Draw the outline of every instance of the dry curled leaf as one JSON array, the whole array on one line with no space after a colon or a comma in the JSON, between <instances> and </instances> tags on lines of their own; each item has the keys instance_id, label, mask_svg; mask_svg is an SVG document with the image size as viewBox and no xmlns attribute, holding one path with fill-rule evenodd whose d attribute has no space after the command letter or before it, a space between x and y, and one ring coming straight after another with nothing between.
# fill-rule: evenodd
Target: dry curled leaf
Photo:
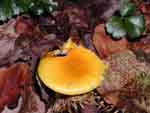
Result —
<instances>
[{"instance_id":1,"label":"dry curled leaf","mask_svg":"<svg viewBox=\"0 0 150 113\"><path fill-rule=\"evenodd\" d=\"M13 102L15 102L18 97L18 96L22 95L22 97L27 90L31 84L31 73L29 68L28 65L21 63L17 63L19 64L15 64L9 67L4 67L0 68L0 111L3 110L3 109L5 106L13 104Z\"/></svg>"},{"instance_id":2,"label":"dry curled leaf","mask_svg":"<svg viewBox=\"0 0 150 113\"><path fill-rule=\"evenodd\" d=\"M128 42L124 37L122 40L116 41L112 39L111 38L110 36L106 34L104 27L104 26L105 25L101 24L97 26L96 26L93 38L93 42L97 51L100 57L101 56L103 58L108 57L108 56L117 52L123 51L124 50L128 48Z\"/></svg>"}]
</instances>

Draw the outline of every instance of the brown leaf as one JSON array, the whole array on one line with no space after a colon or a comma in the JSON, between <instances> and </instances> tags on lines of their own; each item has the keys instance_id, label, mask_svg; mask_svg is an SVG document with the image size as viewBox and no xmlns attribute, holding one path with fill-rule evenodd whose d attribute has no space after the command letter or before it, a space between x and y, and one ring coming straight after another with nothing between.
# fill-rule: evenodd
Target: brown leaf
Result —
<instances>
[{"instance_id":1,"label":"brown leaf","mask_svg":"<svg viewBox=\"0 0 150 113\"><path fill-rule=\"evenodd\" d=\"M15 30L17 34L21 35L25 35L27 37L31 37L35 35L35 34L38 35L34 32L36 32L36 26L35 26L33 21L32 18L31 18L28 16L22 15L24 16L20 16L16 19L16 23L14 27L15 27Z\"/></svg>"},{"instance_id":2,"label":"brown leaf","mask_svg":"<svg viewBox=\"0 0 150 113\"><path fill-rule=\"evenodd\" d=\"M17 34L15 32L15 28L16 20L14 19L9 20L6 24L5 22L3 25L0 25L0 30L1 32L4 31L11 34L15 36L17 36Z\"/></svg>"},{"instance_id":3,"label":"brown leaf","mask_svg":"<svg viewBox=\"0 0 150 113\"><path fill-rule=\"evenodd\" d=\"M122 40L116 41L112 40L110 36L106 34L104 27L104 26L105 25L101 24L97 26L96 26L93 38L93 42L98 53L100 57L104 58L109 56L110 55L115 53L118 52L122 51L128 48L128 42L124 37Z\"/></svg>"},{"instance_id":4,"label":"brown leaf","mask_svg":"<svg viewBox=\"0 0 150 113\"><path fill-rule=\"evenodd\" d=\"M23 98L21 96L18 100L18 102L16 108L10 109L6 106L5 107L3 111L1 112L4 113L19 113L22 107L23 102Z\"/></svg>"},{"instance_id":5,"label":"brown leaf","mask_svg":"<svg viewBox=\"0 0 150 113\"><path fill-rule=\"evenodd\" d=\"M142 3L141 5L140 3L140 8L143 13L146 14L150 14L150 3L148 4L146 4Z\"/></svg>"},{"instance_id":6,"label":"brown leaf","mask_svg":"<svg viewBox=\"0 0 150 113\"><path fill-rule=\"evenodd\" d=\"M0 52L1 56L0 54L0 59L1 61L4 57L9 56L9 55L13 49L15 44L15 37L11 37L11 38L7 35L1 32L0 35Z\"/></svg>"},{"instance_id":7,"label":"brown leaf","mask_svg":"<svg viewBox=\"0 0 150 113\"><path fill-rule=\"evenodd\" d=\"M84 108L81 109L81 113L98 113L98 108L94 105L85 105Z\"/></svg>"},{"instance_id":8,"label":"brown leaf","mask_svg":"<svg viewBox=\"0 0 150 113\"><path fill-rule=\"evenodd\" d=\"M35 93L33 89L31 87L31 89L26 100L28 102L25 103L23 108L22 109L20 113L45 113L46 111L46 107L43 101L40 100L39 96Z\"/></svg>"},{"instance_id":9,"label":"brown leaf","mask_svg":"<svg viewBox=\"0 0 150 113\"><path fill-rule=\"evenodd\" d=\"M138 56L136 57L143 61L144 60L148 63L150 63L150 36L148 36L141 39L141 40L137 42L133 42L129 44L130 49L135 52L136 55Z\"/></svg>"},{"instance_id":10,"label":"brown leaf","mask_svg":"<svg viewBox=\"0 0 150 113\"><path fill-rule=\"evenodd\" d=\"M109 64L109 68L104 80L101 86L97 89L99 93L103 95L104 99L110 104L112 104L119 107L125 107L129 108L132 105L134 108L134 99L138 99L137 93L139 96L140 92L138 89L135 88L140 87L133 83L133 81L137 78L135 77L143 72L149 72L150 68L146 64L141 62L136 59L136 55L131 51L127 50L119 53L116 53L111 56L107 58L106 62L110 63ZM134 109L132 110L137 110L135 109Z\"/></svg>"},{"instance_id":11,"label":"brown leaf","mask_svg":"<svg viewBox=\"0 0 150 113\"><path fill-rule=\"evenodd\" d=\"M16 100L19 95L24 95L22 94L31 84L31 73L29 69L28 65L21 63L19 64L15 64L7 68L8 67L4 67L0 68L0 110L2 110L3 109L5 105L11 104Z\"/></svg>"},{"instance_id":12,"label":"brown leaf","mask_svg":"<svg viewBox=\"0 0 150 113\"><path fill-rule=\"evenodd\" d=\"M83 27L81 28L87 28L88 26L88 19L90 18L86 18L89 16L85 13L88 13L83 9L85 8L79 7L76 5L69 5L65 6L65 7L62 14L60 16L68 18L68 21L70 25L73 25L79 28Z\"/></svg>"}]
</instances>

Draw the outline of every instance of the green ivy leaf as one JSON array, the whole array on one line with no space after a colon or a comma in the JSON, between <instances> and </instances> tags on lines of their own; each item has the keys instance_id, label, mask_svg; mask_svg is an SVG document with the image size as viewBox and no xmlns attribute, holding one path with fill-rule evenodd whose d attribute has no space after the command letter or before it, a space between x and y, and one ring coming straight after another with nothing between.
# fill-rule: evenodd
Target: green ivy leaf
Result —
<instances>
[{"instance_id":1,"label":"green ivy leaf","mask_svg":"<svg viewBox=\"0 0 150 113\"><path fill-rule=\"evenodd\" d=\"M136 8L135 4L128 2L123 2L123 3L121 7L120 12L121 16L128 16L132 15L136 12Z\"/></svg>"},{"instance_id":2,"label":"green ivy leaf","mask_svg":"<svg viewBox=\"0 0 150 113\"><path fill-rule=\"evenodd\" d=\"M132 40L140 38L140 36L145 30L145 20L143 15L136 15L136 8L135 4L134 4L128 0L123 0L122 3L122 5L120 11L120 16L112 16L108 21L106 24L106 29L108 33L112 35L112 38L116 39L120 39L119 38L127 36L128 39Z\"/></svg>"},{"instance_id":3,"label":"green ivy leaf","mask_svg":"<svg viewBox=\"0 0 150 113\"><path fill-rule=\"evenodd\" d=\"M134 16L128 17L125 21L126 30L129 37L127 38L132 39L138 39L136 38L140 37L141 33L144 32L145 28L145 23L144 16L140 15L141 16Z\"/></svg>"},{"instance_id":4,"label":"green ivy leaf","mask_svg":"<svg viewBox=\"0 0 150 113\"><path fill-rule=\"evenodd\" d=\"M128 39L132 39L133 40L138 38L139 36L140 38L141 32L142 34L145 30L145 20L143 15L138 15L140 16L136 16L124 17L124 18L116 16L112 16L110 20L107 22L106 27L107 32L112 35L114 39L120 39L120 38L125 36L126 34L128 37Z\"/></svg>"},{"instance_id":5,"label":"green ivy leaf","mask_svg":"<svg viewBox=\"0 0 150 113\"><path fill-rule=\"evenodd\" d=\"M10 18L14 15L17 15L21 13L28 13L30 12L35 14L36 15L40 15L46 12L51 12L55 10L57 6L57 2L55 2L52 0L1 0L0 7L0 19L1 21L5 21L5 20Z\"/></svg>"},{"instance_id":6,"label":"green ivy leaf","mask_svg":"<svg viewBox=\"0 0 150 113\"><path fill-rule=\"evenodd\" d=\"M19 9L20 7L20 11L24 12L28 12L30 5L32 2L32 0L14 0L14 2L16 5L16 7L17 5Z\"/></svg>"},{"instance_id":7,"label":"green ivy leaf","mask_svg":"<svg viewBox=\"0 0 150 113\"><path fill-rule=\"evenodd\" d=\"M119 39L125 36L126 35L126 31L124 25L124 23L123 23L121 18L117 16L113 16L113 18L112 16L106 25L106 28L107 32L111 34L115 39Z\"/></svg>"},{"instance_id":8,"label":"green ivy leaf","mask_svg":"<svg viewBox=\"0 0 150 113\"><path fill-rule=\"evenodd\" d=\"M145 19L143 15L140 15L136 16L132 16L127 19L133 24L140 29L141 32L144 32L145 30Z\"/></svg>"},{"instance_id":9,"label":"green ivy leaf","mask_svg":"<svg viewBox=\"0 0 150 113\"><path fill-rule=\"evenodd\" d=\"M134 40L132 39L137 39L137 37L139 37L141 33L140 29L138 28L127 19L126 18L125 23L126 30L128 37L128 38Z\"/></svg>"}]
</instances>

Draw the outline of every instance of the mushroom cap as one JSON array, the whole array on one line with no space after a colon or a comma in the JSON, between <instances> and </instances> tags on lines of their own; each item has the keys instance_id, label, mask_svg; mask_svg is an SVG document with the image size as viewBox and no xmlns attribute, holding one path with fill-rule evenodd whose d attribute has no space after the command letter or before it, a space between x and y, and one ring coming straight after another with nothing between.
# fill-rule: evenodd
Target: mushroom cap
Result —
<instances>
[{"instance_id":1,"label":"mushroom cap","mask_svg":"<svg viewBox=\"0 0 150 113\"><path fill-rule=\"evenodd\" d=\"M86 93L94 89L100 85L104 77L104 73L107 66L104 64L102 60L100 60L98 56L97 56L91 51L83 47L79 46L78 47L71 49L66 56L53 56L49 55L49 54L45 56L40 60L38 68L38 73L39 77L44 84L49 88L55 91L56 92L66 95L76 95Z\"/></svg>"}]
</instances>

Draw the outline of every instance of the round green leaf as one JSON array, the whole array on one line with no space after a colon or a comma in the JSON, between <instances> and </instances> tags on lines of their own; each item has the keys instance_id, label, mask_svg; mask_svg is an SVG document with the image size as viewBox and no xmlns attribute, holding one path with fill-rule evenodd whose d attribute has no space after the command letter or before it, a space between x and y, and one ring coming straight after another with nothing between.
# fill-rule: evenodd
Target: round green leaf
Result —
<instances>
[{"instance_id":1,"label":"round green leaf","mask_svg":"<svg viewBox=\"0 0 150 113\"><path fill-rule=\"evenodd\" d=\"M136 12L136 8L135 4L128 2L123 4L122 5L120 11L121 16L128 16L132 15Z\"/></svg>"},{"instance_id":2,"label":"round green leaf","mask_svg":"<svg viewBox=\"0 0 150 113\"><path fill-rule=\"evenodd\" d=\"M129 21L134 25L136 26L134 27L138 27L142 33L143 32L145 31L145 20L143 15L138 15L140 16L132 16L128 18L128 22Z\"/></svg>"},{"instance_id":3,"label":"round green leaf","mask_svg":"<svg viewBox=\"0 0 150 113\"><path fill-rule=\"evenodd\" d=\"M145 21L143 16L141 15L139 16L132 16L128 18L125 19L125 25L127 33L129 37L129 39L138 39L136 38L140 37L141 33L144 32L145 28Z\"/></svg>"},{"instance_id":4,"label":"round green leaf","mask_svg":"<svg viewBox=\"0 0 150 113\"><path fill-rule=\"evenodd\" d=\"M113 18L112 16L106 25L106 29L108 33L112 35L114 39L119 39L125 36L126 34L126 30L124 28L123 22L121 18L117 16L113 16Z\"/></svg>"},{"instance_id":5,"label":"round green leaf","mask_svg":"<svg viewBox=\"0 0 150 113\"><path fill-rule=\"evenodd\" d=\"M141 33L140 29L133 24L127 19L125 21L125 27L127 32L128 38L129 39L133 40L138 38L141 34Z\"/></svg>"}]
</instances>

